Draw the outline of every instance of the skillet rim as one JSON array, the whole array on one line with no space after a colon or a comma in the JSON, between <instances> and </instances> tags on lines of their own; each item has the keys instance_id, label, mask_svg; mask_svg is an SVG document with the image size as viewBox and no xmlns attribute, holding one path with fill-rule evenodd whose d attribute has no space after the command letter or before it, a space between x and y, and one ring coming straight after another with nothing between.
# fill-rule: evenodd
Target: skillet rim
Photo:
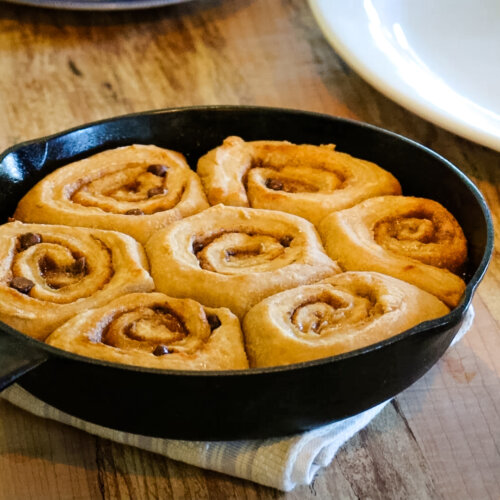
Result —
<instances>
[{"instance_id":1,"label":"skillet rim","mask_svg":"<svg viewBox=\"0 0 500 500\"><path fill-rule=\"evenodd\" d=\"M48 352L48 361L54 357L119 370L164 375L188 377L231 377L264 375L277 372L300 371L313 367L363 355L415 335L432 334L437 330L452 328L461 322L470 306L475 291L485 274L493 253L494 234L492 217L484 197L472 181L459 169L448 160L429 148L409 138L375 125L329 114L290 108L242 105L208 105L204 106L190 106L156 109L121 115L86 123L52 134L18 143L4 150L0 155L0 169L7 155L21 151L33 145L45 145L45 156L49 141L61 139L75 132L128 119L186 112L220 111L225 112L249 112L278 113L293 116L306 116L334 121L370 130L376 133L384 135L418 149L431 156L439 162L461 181L474 197L480 208L486 224L486 242L481 260L466 286L465 292L459 305L442 317L423 322L392 337L359 349L328 357L286 365L238 370L175 370L152 368L125 364L97 359L77 354L54 347L20 332L0 321L0 332L8 334L38 351L42 350Z\"/></svg>"}]
</instances>

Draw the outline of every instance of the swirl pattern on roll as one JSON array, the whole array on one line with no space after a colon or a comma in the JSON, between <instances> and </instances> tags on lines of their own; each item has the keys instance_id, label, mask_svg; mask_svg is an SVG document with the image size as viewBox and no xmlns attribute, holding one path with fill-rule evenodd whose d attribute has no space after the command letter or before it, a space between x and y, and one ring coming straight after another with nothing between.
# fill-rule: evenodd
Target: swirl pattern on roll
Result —
<instances>
[{"instance_id":1,"label":"swirl pattern on roll","mask_svg":"<svg viewBox=\"0 0 500 500\"><path fill-rule=\"evenodd\" d=\"M97 230L54 225L28 224L14 222L0 226L0 320L26 334L42 340L58 326L80 311L105 304L115 297L127 293L153 290L154 282L148 272L148 262L143 248L130 236L112 231Z\"/></svg>"},{"instance_id":2,"label":"swirl pattern on roll","mask_svg":"<svg viewBox=\"0 0 500 500\"><path fill-rule=\"evenodd\" d=\"M329 213L350 207L363 200L375 196L401 193L401 187L394 176L373 163L335 151L335 145L298 145L283 141L258 141L246 142L241 138L233 136L225 139L222 145L210 151L198 161L197 172L201 179L211 205L222 203L227 205L280 210L306 218L316 225Z\"/></svg>"},{"instance_id":3,"label":"swirl pattern on roll","mask_svg":"<svg viewBox=\"0 0 500 500\"><path fill-rule=\"evenodd\" d=\"M250 365L254 367L261 367L290 364L327 357L359 349L387 339L412 327L421 322L443 316L449 312L448 307L434 296L410 284L383 274L368 272L345 272L314 284L301 286L269 297L250 309L242 322Z\"/></svg>"},{"instance_id":4,"label":"swirl pattern on roll","mask_svg":"<svg viewBox=\"0 0 500 500\"><path fill-rule=\"evenodd\" d=\"M49 336L46 343L78 354L119 363L166 369L187 370L211 370L244 369L248 367L239 320L226 308L207 308L190 299L175 299L159 293L137 293L123 296L100 308L84 312L71 319Z\"/></svg>"},{"instance_id":5,"label":"swirl pattern on roll","mask_svg":"<svg viewBox=\"0 0 500 500\"><path fill-rule=\"evenodd\" d=\"M14 215L16 219L29 222L69 225L115 230L131 235L144 244L152 233L174 221L198 212L208 207L199 178L190 168L181 154L154 146L133 145L105 151L57 169L43 179L22 198Z\"/></svg>"},{"instance_id":6,"label":"swirl pattern on roll","mask_svg":"<svg viewBox=\"0 0 500 500\"><path fill-rule=\"evenodd\" d=\"M457 274L462 271L467 258L467 244L463 231L452 214L436 201L416 197L386 196L367 200L352 208L332 214L323 220L318 228L328 254L339 262L342 268L348 270L361 270L382 272L411 283L435 295L449 306L454 307L458 304L465 290L465 283Z\"/></svg>"},{"instance_id":7,"label":"swirl pattern on roll","mask_svg":"<svg viewBox=\"0 0 500 500\"><path fill-rule=\"evenodd\" d=\"M173 297L190 297L210 307L227 307L241 318L250 307L266 297L279 291L321 279L339 271L339 267L325 253L314 227L304 219L282 212L218 205L193 216L184 219L157 233L149 240L146 249L151 265L151 270L157 289Z\"/></svg>"}]
</instances>

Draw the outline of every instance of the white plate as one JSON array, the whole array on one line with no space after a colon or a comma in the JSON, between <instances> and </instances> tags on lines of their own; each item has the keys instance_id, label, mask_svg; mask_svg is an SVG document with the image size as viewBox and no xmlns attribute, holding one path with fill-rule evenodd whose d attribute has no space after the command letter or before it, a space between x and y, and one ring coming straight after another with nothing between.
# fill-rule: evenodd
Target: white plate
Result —
<instances>
[{"instance_id":1,"label":"white plate","mask_svg":"<svg viewBox=\"0 0 500 500\"><path fill-rule=\"evenodd\" d=\"M190 0L5 0L7 2L31 6L69 10L107 11L120 10L132 10L150 8L181 3Z\"/></svg>"},{"instance_id":2,"label":"white plate","mask_svg":"<svg viewBox=\"0 0 500 500\"><path fill-rule=\"evenodd\" d=\"M500 0L309 0L312 9L325 35L337 52L365 79L385 95L417 114L450 131L496 150L500 152Z\"/></svg>"}]
</instances>

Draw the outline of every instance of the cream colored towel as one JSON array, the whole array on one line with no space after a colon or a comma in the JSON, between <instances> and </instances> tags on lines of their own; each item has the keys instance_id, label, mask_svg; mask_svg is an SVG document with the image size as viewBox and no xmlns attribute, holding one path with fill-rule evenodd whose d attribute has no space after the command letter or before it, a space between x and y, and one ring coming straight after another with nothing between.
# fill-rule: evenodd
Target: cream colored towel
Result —
<instances>
[{"instance_id":1,"label":"cream colored towel","mask_svg":"<svg viewBox=\"0 0 500 500\"><path fill-rule=\"evenodd\" d=\"M36 415L64 423L98 436L160 454L179 461L246 479L282 490L289 491L299 485L310 484L316 474L321 468L329 465L339 448L356 433L370 422L383 408L387 401L356 416L306 432L289 437L258 440L215 442L185 441L154 438L126 433L92 424L66 414L42 402L15 384L3 392L2 396L13 404ZM472 325L474 312L471 306L460 330L453 341L457 342Z\"/></svg>"}]
</instances>

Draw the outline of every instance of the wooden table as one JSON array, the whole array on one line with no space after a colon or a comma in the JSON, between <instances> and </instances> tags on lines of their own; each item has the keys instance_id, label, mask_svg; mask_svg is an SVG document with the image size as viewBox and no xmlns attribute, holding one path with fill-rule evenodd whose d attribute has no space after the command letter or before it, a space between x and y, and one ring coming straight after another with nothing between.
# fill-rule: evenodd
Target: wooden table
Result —
<instances>
[{"instance_id":1,"label":"wooden table","mask_svg":"<svg viewBox=\"0 0 500 500\"><path fill-rule=\"evenodd\" d=\"M354 73L326 42L304 0L202 0L172 7L124 13L74 13L0 4L0 151L20 141L53 133L90 121L148 109L201 104L255 104L315 110L368 122L410 137L444 155L467 173L481 190L492 209L497 235L500 228L500 154L455 136L415 116L377 92ZM318 476L311 487L302 487L288 494L209 471L205 471L148 453L100 439L60 424L38 418L0 401L0 498L197 498L424 498L477 499L500 498L500 255L497 246L491 266L475 297L476 320L467 337L447 354L426 376L402 394L367 427L342 448L332 465Z\"/></svg>"}]
</instances>

